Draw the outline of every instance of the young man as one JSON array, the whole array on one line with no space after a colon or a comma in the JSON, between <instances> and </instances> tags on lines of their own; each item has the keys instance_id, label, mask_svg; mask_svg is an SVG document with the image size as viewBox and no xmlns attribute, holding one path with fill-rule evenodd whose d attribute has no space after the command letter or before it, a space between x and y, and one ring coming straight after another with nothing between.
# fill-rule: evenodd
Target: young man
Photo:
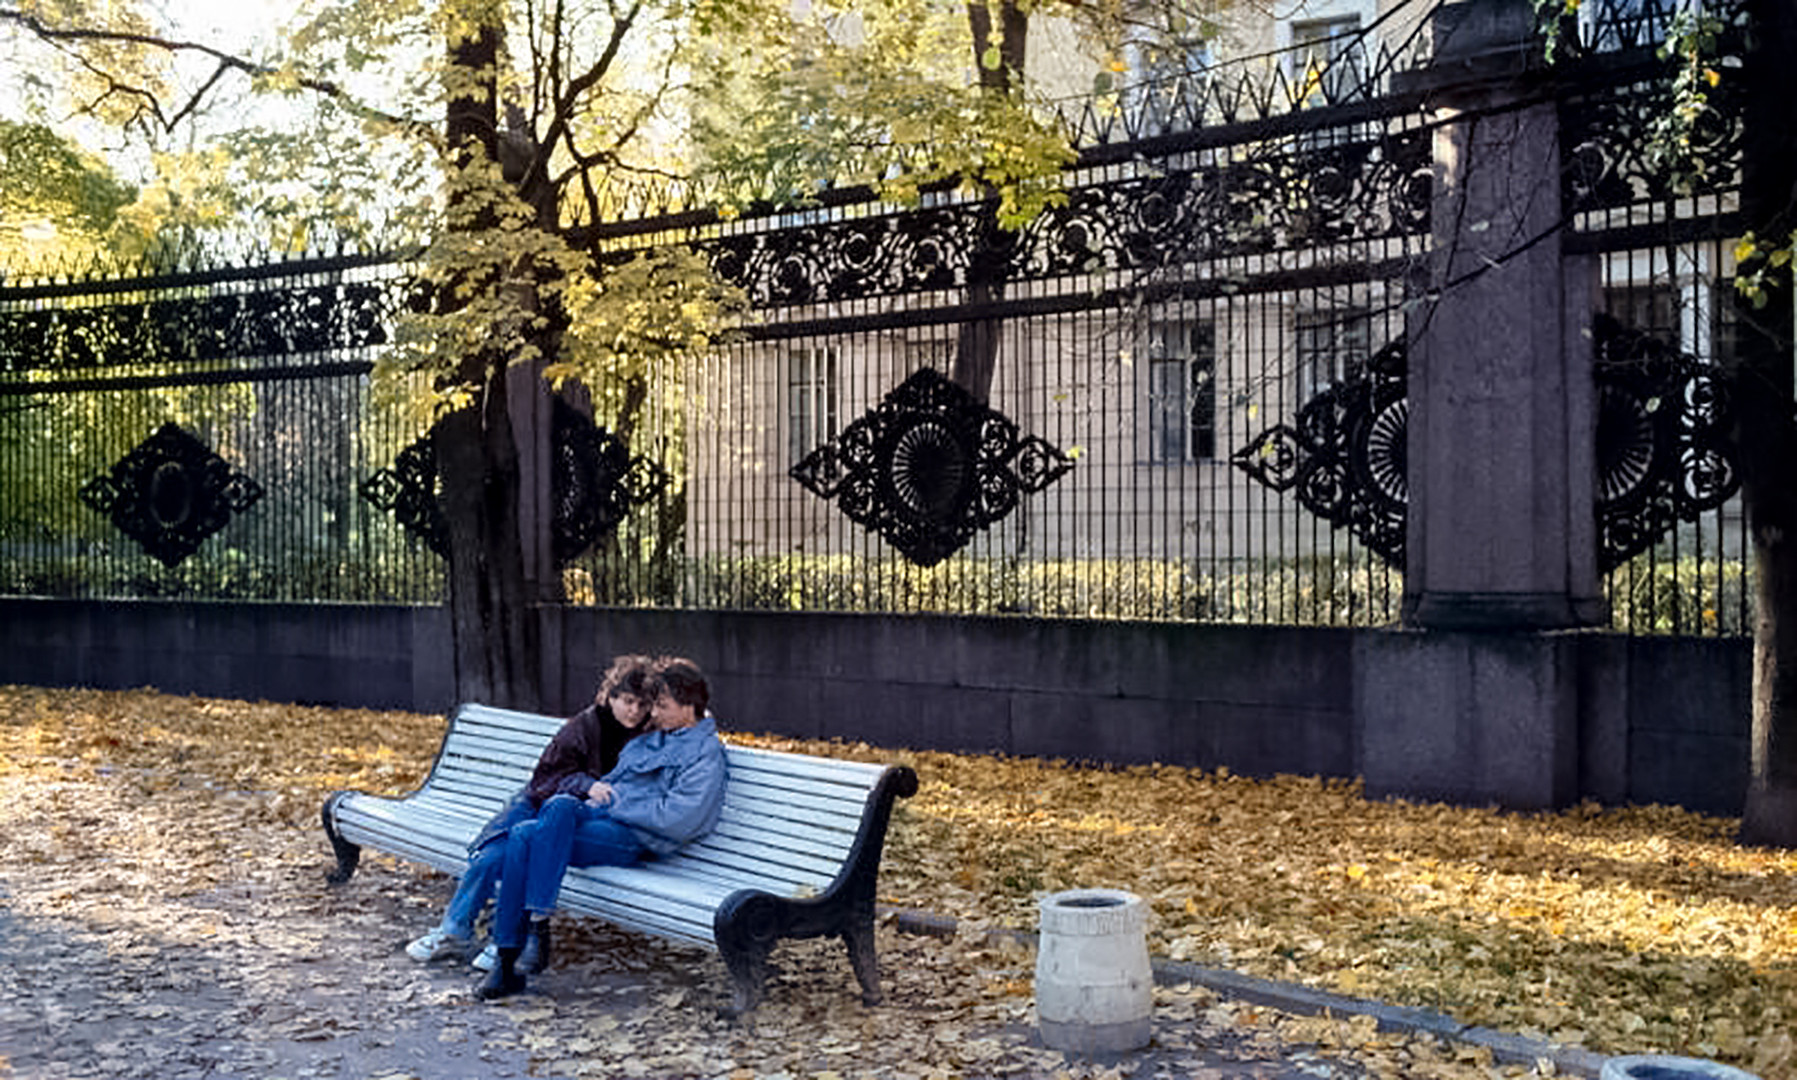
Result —
<instances>
[{"instance_id":1,"label":"young man","mask_svg":"<svg viewBox=\"0 0 1797 1080\"><path fill-rule=\"evenodd\" d=\"M649 710L652 661L646 656L617 656L606 671L593 704L567 721L544 749L525 789L506 804L484 827L469 847L469 863L438 925L408 945L406 954L421 963L468 956L475 920L497 887L504 856L504 839L513 827L536 816L545 803L558 794L586 797L616 764L626 743L641 731ZM548 959L541 947L529 950L523 968L537 971ZM474 961L483 971L492 969L491 948Z\"/></svg>"},{"instance_id":2,"label":"young man","mask_svg":"<svg viewBox=\"0 0 1797 1080\"><path fill-rule=\"evenodd\" d=\"M534 819L513 826L505 841L505 856L493 930L498 962L476 991L481 998L492 999L518 993L527 987L520 959L527 939L538 942L538 952L547 952L548 924L566 871L570 866L625 865L670 854L712 830L721 814L726 778L724 751L708 709L709 687L697 664L679 657L656 660L650 676L650 730L627 744L616 766L581 798L560 794L548 800Z\"/></svg>"}]
</instances>

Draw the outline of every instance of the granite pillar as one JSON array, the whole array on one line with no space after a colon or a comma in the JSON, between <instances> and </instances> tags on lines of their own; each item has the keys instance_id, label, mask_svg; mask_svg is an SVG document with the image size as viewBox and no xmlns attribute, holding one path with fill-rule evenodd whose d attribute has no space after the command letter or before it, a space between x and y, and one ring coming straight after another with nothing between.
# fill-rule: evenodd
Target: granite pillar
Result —
<instances>
[{"instance_id":1,"label":"granite pillar","mask_svg":"<svg viewBox=\"0 0 1797 1080\"><path fill-rule=\"evenodd\" d=\"M1367 637L1356 651L1358 754L1368 793L1535 810L1563 806L1579 797L1580 684L1575 636L1557 631L1603 622L1592 489L1595 415L1588 327L1596 289L1594 263L1563 257L1558 113L1529 0L1473 0L1441 8L1433 18L1434 64L1410 76L1435 120L1431 258L1408 319L1409 498L1403 630Z\"/></svg>"},{"instance_id":2,"label":"granite pillar","mask_svg":"<svg viewBox=\"0 0 1797 1080\"><path fill-rule=\"evenodd\" d=\"M1597 579L1592 486L1594 419L1589 318L1593 297L1587 262L1568 272L1561 250L1561 174L1556 108L1540 65L1541 49L1528 0L1475 0L1442 8L1435 19L1436 63L1412 78L1426 91L1436 127L1432 252L1427 281L1409 322L1410 467L1405 610L1409 626L1461 630L1540 630L1597 624L1605 616Z\"/></svg>"}]
</instances>

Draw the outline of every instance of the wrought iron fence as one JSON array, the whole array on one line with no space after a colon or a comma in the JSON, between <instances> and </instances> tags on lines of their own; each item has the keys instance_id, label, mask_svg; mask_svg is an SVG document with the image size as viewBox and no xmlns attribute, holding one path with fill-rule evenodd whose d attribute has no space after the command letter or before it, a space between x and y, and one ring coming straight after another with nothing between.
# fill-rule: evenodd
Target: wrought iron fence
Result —
<instances>
[{"instance_id":1,"label":"wrought iron fence","mask_svg":"<svg viewBox=\"0 0 1797 1080\"><path fill-rule=\"evenodd\" d=\"M1671 159L1652 133L1675 109L1654 48L1680 19L1703 13L1730 22L1738 5L1687 0L1635 0L1580 12L1581 46L1589 52L1638 57L1634 65L1615 64L1560 105L1564 201L1569 210L1566 252L1597 261L1601 278L1599 305L1612 332L1598 343L1598 452L1599 556L1614 627L1631 633L1742 634L1751 633L1751 563L1738 476L1728 438L1728 405L1738 326L1733 241L1745 231L1738 205L1739 157L1738 84L1723 79L1688 133L1688 155Z\"/></svg>"},{"instance_id":2,"label":"wrought iron fence","mask_svg":"<svg viewBox=\"0 0 1797 1080\"><path fill-rule=\"evenodd\" d=\"M12 594L93 597L165 596L276 600L436 601L444 578L437 560L386 513L358 496L358 486L413 436L367 407L372 355L383 346L405 279L390 260L335 258L206 271L10 284L0 291L0 586Z\"/></svg>"},{"instance_id":3,"label":"wrought iron fence","mask_svg":"<svg viewBox=\"0 0 1797 1080\"><path fill-rule=\"evenodd\" d=\"M1430 251L1431 129L1418 97L1389 92L1390 51L1317 90L1276 64L1272 91L1216 72L1179 93L1157 86L1087 116L1066 205L1009 234L979 196L944 191L907 210L844 191L801 209L725 218L683 207L689 191L648 200L666 212L604 223L589 238L604 259L674 243L697 249L751 297L757 316L710 356L656 374L645 395L595 393L596 415L560 409L555 430L556 553L572 603L1380 626L1399 618L1406 496L1404 354L1413 276ZM0 285L0 589L49 595L437 601L444 585L427 443L369 407L367 379L407 288L400 263L340 257L251 268ZM1741 519L1719 426L1716 370L1730 355L1734 150L1726 123L1711 132L1704 196L1681 195L1638 152L1658 84L1619 65L1562 102L1566 249L1602 272L1599 439L1601 556L1616 626L1632 632L1743 633L1748 625ZM1645 0L1628 20L1593 18L1585 49L1625 53L1673 9L1672 0Z\"/></svg>"},{"instance_id":4,"label":"wrought iron fence","mask_svg":"<svg viewBox=\"0 0 1797 1080\"><path fill-rule=\"evenodd\" d=\"M645 522L572 568L575 594L595 600L811 610L1025 613L1044 616L1382 624L1398 617L1399 574L1369 541L1257 482L1243 468L1238 448L1403 336L1404 278L1426 252L1429 193L1428 129L1412 101L1271 116L1250 130L1196 130L1159 140L1154 156L1092 153L1070 179L1067 202L1013 235L994 226L991 204L971 194L942 193L914 211L856 201L739 220L659 218L609 225L602 243L612 258L668 241L691 244L748 293L759 317L728 345L658 387L660 454L671 466L682 559L643 559L644 550L665 550L670 525Z\"/></svg>"}]
</instances>

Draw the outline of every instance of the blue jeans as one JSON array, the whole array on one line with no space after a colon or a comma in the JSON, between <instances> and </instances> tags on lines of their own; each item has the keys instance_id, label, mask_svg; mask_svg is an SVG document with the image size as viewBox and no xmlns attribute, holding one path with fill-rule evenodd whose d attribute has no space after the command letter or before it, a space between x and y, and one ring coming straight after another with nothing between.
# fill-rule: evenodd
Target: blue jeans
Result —
<instances>
[{"instance_id":1,"label":"blue jeans","mask_svg":"<svg viewBox=\"0 0 1797 1080\"><path fill-rule=\"evenodd\" d=\"M524 942L527 915L545 917L553 910L567 868L602 865L630 865L640 860L647 851L628 827L611 819L605 808L590 806L572 795L557 795L545 802L534 819L513 826L505 840L502 876L494 921L493 942L500 948L520 948Z\"/></svg>"},{"instance_id":2,"label":"blue jeans","mask_svg":"<svg viewBox=\"0 0 1797 1080\"><path fill-rule=\"evenodd\" d=\"M466 939L471 938L475 921L486 904L495 895L504 861L505 842L501 839L489 843L472 853L439 925L444 932ZM483 832L497 829L507 831L532 818L538 811L528 798L521 795L511 800L484 828Z\"/></svg>"}]
</instances>

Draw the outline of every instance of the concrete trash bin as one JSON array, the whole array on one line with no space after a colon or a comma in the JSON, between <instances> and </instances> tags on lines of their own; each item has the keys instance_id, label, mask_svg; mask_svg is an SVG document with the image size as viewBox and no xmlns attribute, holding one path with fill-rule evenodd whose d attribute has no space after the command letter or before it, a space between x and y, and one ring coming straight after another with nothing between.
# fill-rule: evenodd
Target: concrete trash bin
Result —
<instances>
[{"instance_id":1,"label":"concrete trash bin","mask_svg":"<svg viewBox=\"0 0 1797 1080\"><path fill-rule=\"evenodd\" d=\"M1754 1074L1709 1060L1668 1055L1649 1054L1645 1055L1626 1055L1607 1059L1601 1068L1599 1080L1759 1080Z\"/></svg>"},{"instance_id":2,"label":"concrete trash bin","mask_svg":"<svg viewBox=\"0 0 1797 1080\"><path fill-rule=\"evenodd\" d=\"M1147 1046L1152 1034L1152 973L1144 936L1147 908L1141 898L1115 889L1079 889L1052 894L1039 901L1040 926L1035 985L1039 1029L1045 1046L1066 1052L1117 1054Z\"/></svg>"}]
</instances>

